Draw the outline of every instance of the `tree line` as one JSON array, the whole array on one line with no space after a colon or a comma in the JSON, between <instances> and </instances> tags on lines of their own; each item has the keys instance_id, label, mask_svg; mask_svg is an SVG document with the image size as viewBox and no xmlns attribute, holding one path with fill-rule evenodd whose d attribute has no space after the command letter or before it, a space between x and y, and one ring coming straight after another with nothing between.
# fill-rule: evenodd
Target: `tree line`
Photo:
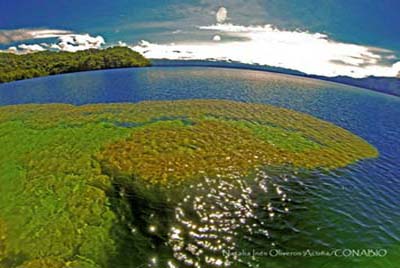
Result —
<instances>
[{"instance_id":1,"label":"tree line","mask_svg":"<svg viewBox=\"0 0 400 268\"><path fill-rule=\"evenodd\" d=\"M137 52L125 47L113 47L102 50L96 49L91 49L75 52L61 52L47 51L25 54L0 53L0 83L43 76L82 71L130 67L142 67L150 65L150 61Z\"/></svg>"}]
</instances>

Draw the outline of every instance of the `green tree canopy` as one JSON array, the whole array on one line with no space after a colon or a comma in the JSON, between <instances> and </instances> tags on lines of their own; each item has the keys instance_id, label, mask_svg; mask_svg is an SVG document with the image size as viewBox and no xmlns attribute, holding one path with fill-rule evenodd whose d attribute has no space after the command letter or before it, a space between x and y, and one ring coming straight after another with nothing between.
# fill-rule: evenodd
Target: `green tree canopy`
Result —
<instances>
[{"instance_id":1,"label":"green tree canopy","mask_svg":"<svg viewBox=\"0 0 400 268\"><path fill-rule=\"evenodd\" d=\"M112 68L137 67L150 66L150 61L137 52L125 47L113 47L102 50L92 49L76 52L58 52L46 51L20 55L8 53L0 53L0 83L4 82L8 82L36 77L81 71L107 69Z\"/></svg>"}]
</instances>

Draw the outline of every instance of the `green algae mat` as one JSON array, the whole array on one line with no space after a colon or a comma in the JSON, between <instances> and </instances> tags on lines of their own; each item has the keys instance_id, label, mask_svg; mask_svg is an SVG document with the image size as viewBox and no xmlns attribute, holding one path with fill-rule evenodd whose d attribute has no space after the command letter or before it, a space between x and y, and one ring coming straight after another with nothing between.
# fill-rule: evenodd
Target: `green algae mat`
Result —
<instances>
[{"instance_id":1,"label":"green algae mat","mask_svg":"<svg viewBox=\"0 0 400 268\"><path fill-rule=\"evenodd\" d=\"M161 191L165 188L179 189L179 185L203 176L224 177L244 176L259 167L289 166L294 169L336 169L366 158L377 157L378 151L362 139L342 128L302 113L266 105L214 100L187 100L183 101L155 101L132 104L106 104L79 106L59 104L7 106L0 108L0 267L32 268L95 267L118 267L112 264L126 245L122 240L131 234L123 227L130 224L129 209L116 188L133 185L145 188L150 186ZM146 263L146 248L151 246L145 234L138 233L129 247L132 257L120 266L127 267L133 263Z\"/></svg>"}]
</instances>

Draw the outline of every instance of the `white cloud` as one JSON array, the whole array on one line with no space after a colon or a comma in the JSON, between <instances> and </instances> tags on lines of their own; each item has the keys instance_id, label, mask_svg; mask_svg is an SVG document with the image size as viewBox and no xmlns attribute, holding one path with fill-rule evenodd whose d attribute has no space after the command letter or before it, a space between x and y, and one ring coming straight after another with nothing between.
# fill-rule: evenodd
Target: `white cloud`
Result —
<instances>
[{"instance_id":1,"label":"white cloud","mask_svg":"<svg viewBox=\"0 0 400 268\"><path fill-rule=\"evenodd\" d=\"M70 34L72 33L71 31L61 30L43 29L45 30L31 30L27 32L34 38L32 39L37 39L52 38Z\"/></svg>"},{"instance_id":2,"label":"white cloud","mask_svg":"<svg viewBox=\"0 0 400 268\"><path fill-rule=\"evenodd\" d=\"M37 44L22 44L18 46L18 49L27 53L30 52L34 52L43 51L47 50L41 45ZM17 51L12 47L8 48L12 50L15 52Z\"/></svg>"},{"instance_id":3,"label":"white cloud","mask_svg":"<svg viewBox=\"0 0 400 268\"><path fill-rule=\"evenodd\" d=\"M59 37L58 39L58 43L55 45L53 45L53 48L57 48L62 51L66 51L73 52L90 49L92 48L97 49L101 47L101 46L105 44L104 38L100 36L93 37L88 34L73 34L69 35L64 35Z\"/></svg>"},{"instance_id":4,"label":"white cloud","mask_svg":"<svg viewBox=\"0 0 400 268\"><path fill-rule=\"evenodd\" d=\"M226 21L228 12L227 13L227 9L224 7L220 7L217 12L216 15L216 21L219 23L224 23Z\"/></svg>"},{"instance_id":5,"label":"white cloud","mask_svg":"<svg viewBox=\"0 0 400 268\"><path fill-rule=\"evenodd\" d=\"M142 42L132 48L150 58L185 59L191 59L204 60L208 59L221 60L230 60L250 64L266 65L291 69L301 71L308 74L330 76L345 75L355 77L365 77L370 75L381 76L396 76L400 70L400 62L390 65L385 64L384 57L379 53L382 49L334 41L324 34L301 31L290 31L277 29L270 25L256 26L250 26L227 24L217 24L208 26L200 26L199 30L214 32L214 35L222 34L233 37L231 41L220 42L182 42L175 44L161 44Z\"/></svg>"},{"instance_id":6,"label":"white cloud","mask_svg":"<svg viewBox=\"0 0 400 268\"><path fill-rule=\"evenodd\" d=\"M221 36L219 35L214 35L213 37L213 41L221 41Z\"/></svg>"},{"instance_id":7,"label":"white cloud","mask_svg":"<svg viewBox=\"0 0 400 268\"><path fill-rule=\"evenodd\" d=\"M52 38L56 39L56 43L42 43L38 44L34 41L30 44L21 44L16 47L14 46L10 47L6 50L0 52L23 53L28 53L47 50L67 51L72 52L93 48L95 49L102 48L100 47L106 43L102 36L98 36L94 37L88 34L78 34L67 30L51 29L16 29L14 30L0 30L0 43L7 43L25 40L32 40Z\"/></svg>"},{"instance_id":8,"label":"white cloud","mask_svg":"<svg viewBox=\"0 0 400 268\"><path fill-rule=\"evenodd\" d=\"M127 47L128 46L127 43L126 43L122 41L118 41L118 46L123 47Z\"/></svg>"},{"instance_id":9,"label":"white cloud","mask_svg":"<svg viewBox=\"0 0 400 268\"><path fill-rule=\"evenodd\" d=\"M37 39L51 38L58 37L62 35L71 34L71 32L70 31L54 29L17 29L15 30L0 30L0 43L7 43L26 40Z\"/></svg>"},{"instance_id":10,"label":"white cloud","mask_svg":"<svg viewBox=\"0 0 400 268\"><path fill-rule=\"evenodd\" d=\"M8 48L5 52L17 53L21 53L21 54L34 52L48 50L64 51L73 52L80 51L93 48L94 49L100 48L105 44L105 40L102 36L98 36L94 37L87 34L75 34L68 31L50 30L41 30L29 33L36 39L51 38L57 38L57 42L53 43L29 44L22 44L17 47L13 46Z\"/></svg>"},{"instance_id":11,"label":"white cloud","mask_svg":"<svg viewBox=\"0 0 400 268\"><path fill-rule=\"evenodd\" d=\"M8 48L7 51L7 52L12 53L17 53L18 49L16 48L18 47L12 46ZM0 51L1 53L1 49Z\"/></svg>"}]
</instances>

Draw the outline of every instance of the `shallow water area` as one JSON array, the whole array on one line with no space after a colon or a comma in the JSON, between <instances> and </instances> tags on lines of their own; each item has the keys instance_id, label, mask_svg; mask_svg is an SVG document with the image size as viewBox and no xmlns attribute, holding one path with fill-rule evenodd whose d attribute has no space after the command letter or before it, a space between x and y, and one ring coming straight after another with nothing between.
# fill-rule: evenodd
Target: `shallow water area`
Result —
<instances>
[{"instance_id":1,"label":"shallow water area","mask_svg":"<svg viewBox=\"0 0 400 268\"><path fill-rule=\"evenodd\" d=\"M125 250L120 251L121 267L130 267L121 260L128 259L132 251L143 245L142 258L131 262L158 267L184 267L198 264L202 267L323 267L328 261L331 267L380 267L396 268L400 260L400 230L398 226L400 219L400 180L400 98L333 83L266 72L202 67L153 67L140 69L126 69L80 73L41 78L0 85L0 105L31 103L66 103L78 105L95 103L136 102L148 100L209 99L222 99L253 103L265 103L306 113L335 124L361 137L378 149L380 157L365 160L334 170L305 170L299 169L262 167L247 176L238 175L233 178L212 176L199 178L196 184L189 185L177 195L154 191L151 197L144 195L152 202L143 202L144 189L134 191L117 189L115 200L125 200L129 210L139 207L139 213L132 215L134 221L126 221L124 226L133 235L126 240ZM388 253L385 257L341 256L300 256L309 250L310 254L327 254L336 249L385 249Z\"/></svg>"}]
</instances>

